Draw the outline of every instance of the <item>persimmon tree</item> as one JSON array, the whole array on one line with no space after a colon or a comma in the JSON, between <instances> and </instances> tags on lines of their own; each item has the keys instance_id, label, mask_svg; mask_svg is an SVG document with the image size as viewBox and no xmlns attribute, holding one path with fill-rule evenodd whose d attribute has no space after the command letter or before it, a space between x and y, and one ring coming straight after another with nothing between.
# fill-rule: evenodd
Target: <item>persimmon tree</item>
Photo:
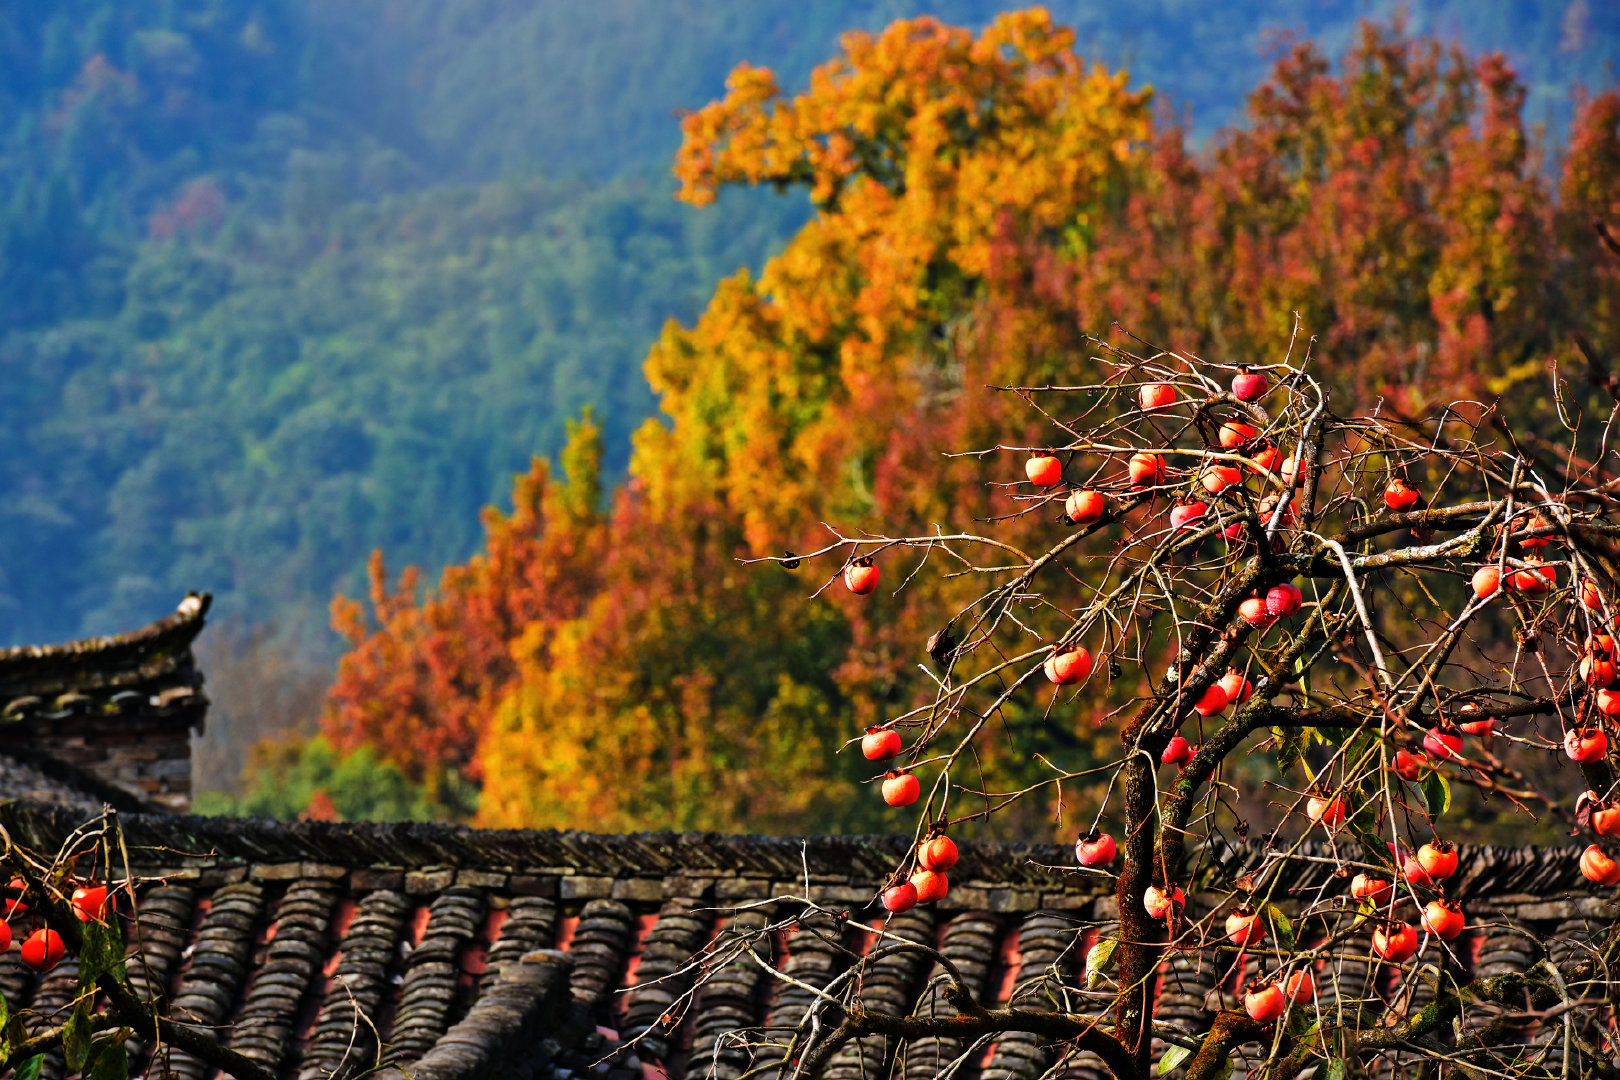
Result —
<instances>
[{"instance_id":1,"label":"persimmon tree","mask_svg":"<svg viewBox=\"0 0 1620 1080\"><path fill-rule=\"evenodd\" d=\"M1555 371L1546 391L1564 425L1562 454L1527 452L1493 406L1463 399L1418 419L1336 410L1306 341L1296 335L1274 358L1245 366L1147 346L1096 340L1068 383L1000 388L1042 418L1047 439L964 449L998 463L1013 516L1045 522L1045 543L1031 550L1001 540L994 521L979 531L893 536L832 531L825 547L787 560L817 575L823 589L880 595L933 575L968 575L979 593L914 645L931 660L935 693L849 741L877 770L870 792L914 821L917 847L891 880L874 884L890 912L944 898L957 852L952 837L1031 799L1061 808L1064 787L1107 776L1099 804L1086 806L1073 872L1107 878L1119 906L1118 933L1091 951L1087 986L1072 1009L986 1008L940 954L955 1015L889 1015L828 994L809 1010L793 1047L807 1075L853 1038L972 1038L1023 1029L1095 1054L1119 1079L1148 1076L1153 1038L1171 1039L1189 1078L1229 1076L1239 1044L1252 1043L1251 1075L1283 1080L1314 1064L1337 1076L1397 1046L1469 1075L1529 1075L1547 1051L1508 1022L1463 1035L1451 1028L1461 1011L1488 1001L1553 1017L1615 997L1610 968L1620 941L1613 933L1573 964L1469 981L1455 939L1477 918L1446 891L1471 826L1452 806L1463 788L1583 835L1582 873L1600 886L1620 883L1620 810L1607 739L1620 704L1614 637L1620 606L1620 527L1611 522L1620 478L1608 440L1616 410L1583 418L1580 395ZM988 786L977 755L1029 715L1032 700L1050 721L1112 733L1112 759L1086 769L1043 758L1046 777L1017 791ZM1239 1010L1219 1013L1207 1033L1178 1032L1155 1019L1155 978L1167 955L1198 951L1216 971L1255 970ZM1405 1015L1346 993L1327 1011L1318 1004L1348 954L1379 965L1438 972L1433 1004ZM1185 887L1203 875L1212 837L1252 834L1267 838L1267 857L1205 918L1189 914ZM1307 897L1291 920L1279 910L1275 872L1313 839L1328 842L1307 855L1336 865L1343 887ZM1612 1075L1608 1052L1575 1035L1569 1075ZM1565 767L1527 771L1515 763L1551 752Z\"/></svg>"},{"instance_id":2,"label":"persimmon tree","mask_svg":"<svg viewBox=\"0 0 1620 1080\"><path fill-rule=\"evenodd\" d=\"M17 941L22 964L43 976L69 958L76 962L77 991L67 1007L46 1014L27 1010L14 1011L0 998L0 1072L19 1077L39 1077L49 1055L61 1054L69 1071L92 1080L129 1076L132 1039L144 1044L142 1052L155 1066L173 1051L188 1054L235 1080L271 1080L274 1072L225 1045L207 1028L167 1014L166 986L156 984L142 966L138 949L127 957L125 942L142 940L135 878L130 871L115 813L109 811L77 828L56 851L38 851L16 842L3 827L0 832L0 953Z\"/></svg>"}]
</instances>

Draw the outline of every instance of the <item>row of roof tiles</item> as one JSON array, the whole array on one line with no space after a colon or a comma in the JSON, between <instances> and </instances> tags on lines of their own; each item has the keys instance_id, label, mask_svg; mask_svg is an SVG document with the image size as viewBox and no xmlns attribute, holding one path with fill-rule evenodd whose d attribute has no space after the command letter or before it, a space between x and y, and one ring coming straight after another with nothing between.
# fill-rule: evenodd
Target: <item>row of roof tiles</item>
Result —
<instances>
[{"instance_id":1,"label":"row of roof tiles","mask_svg":"<svg viewBox=\"0 0 1620 1080\"><path fill-rule=\"evenodd\" d=\"M577 833L502 833L431 826L348 826L123 815L120 820L137 872L154 878L142 891L140 939L132 945L132 977L170 1003L169 1013L224 1032L229 1043L289 1080L314 1080L389 1061L417 1080L531 1076L553 1078L594 1070L617 1080L656 1070L679 1080L729 1080L767 1060L814 996L872 943L867 924L883 918L870 904L876 883L907 848L895 837L596 836ZM1055 870L1056 848L964 844L959 885L942 905L891 919L888 931L940 948L993 1002L1056 995L1078 1010L1076 961L1114 918L1106 879ZM1565 889L1570 852L1481 848L1465 853L1478 928L1461 940L1460 956L1477 972L1534 961L1536 939L1562 950L1614 916L1606 898L1589 889ZM826 1068L827 1080L924 1080L945 1062L969 1054L968 1080L1021 1080L1039 1075L1062 1051L1029 1036L974 1048L936 1039L897 1047L875 1039L851 1045ZM1233 1004L1234 978L1219 978L1207 954L1179 953L1165 967L1163 1010L1191 1035L1206 1029L1213 1008ZM875 961L860 982L862 1004L902 1012L933 1010L926 959L904 952ZM0 959L0 993L41 1024L73 997L71 963L37 980L11 956ZM0 821L19 841L49 849L85 820L82 812L16 802L0 806ZM1264 866L1278 854L1253 844L1204 852L1210 891L1193 895L1195 914L1220 901L1220 881ZM1407 981L1351 966L1334 991L1406 1011L1422 1000ZM816 914L794 931L761 935L768 923L803 910L793 901L758 902L802 891L805 869L820 900L849 911L848 922ZM1313 893L1336 882L1311 850L1274 868L1288 888ZM149 1074L201 1079L209 1070L179 1053L146 1064ZM1096 1062L1069 1062L1069 1080L1101 1075ZM774 981L766 968L777 968L798 985Z\"/></svg>"},{"instance_id":2,"label":"row of roof tiles","mask_svg":"<svg viewBox=\"0 0 1620 1080\"><path fill-rule=\"evenodd\" d=\"M161 863L171 871L277 866L294 875L303 863L328 867L327 877L354 870L427 874L426 885L479 880L481 876L577 878L575 897L632 880L723 880L848 885L871 894L908 853L909 840L896 836L783 837L708 833L644 833L612 835L550 830L492 830L431 823L285 822L155 814L125 814L121 820L127 844L137 859ZM1074 868L1070 850L1056 845L964 842L952 879L967 886L1009 890L1031 896L1098 895L1112 891L1110 878ZM1590 886L1579 872L1579 848L1464 846L1448 892L1460 898L1584 891ZM1286 892L1334 894L1348 890L1348 881L1333 865L1331 848L1311 841L1296 846L1295 857L1257 841L1230 843L1211 841L1197 858L1204 881L1215 887L1249 873L1264 872ZM0 819L21 840L45 848L83 823L82 810L17 802L0 809ZM624 885L642 899L662 894Z\"/></svg>"},{"instance_id":3,"label":"row of roof tiles","mask_svg":"<svg viewBox=\"0 0 1620 1080\"><path fill-rule=\"evenodd\" d=\"M844 924L815 913L792 933L758 937L769 922L795 912L791 904L733 909L704 908L690 898L654 903L596 899L579 904L459 886L416 899L388 889L347 895L327 878L237 883L212 888L154 885L141 896L141 933L131 948L131 972L139 988L169 997L171 1014L224 1032L228 1044L289 1080L356 1074L381 1058L417 1080L596 1072L627 1080L647 1069L682 1080L732 1080L777 1054L817 990L826 987L873 939L859 919ZM939 948L989 1004L1058 1000L1078 1012L1079 957L1109 926L1100 908L1089 912L912 911L887 921L890 934ZM970 1071L988 1080L1032 1080L1063 1052L1035 1037L1010 1037L974 1049L949 1040L922 1040L900 1048L876 1038L849 1045L823 1073L828 1080L933 1078L944 1062L975 1052ZM1228 974L1230 955L1175 954L1164 967L1163 1014L1189 1036L1207 1029L1213 1009L1232 1006L1234 985L1253 969ZM1584 918L1522 922L1516 932L1477 931L1461 942L1463 962L1481 974L1535 962L1543 939L1566 954L1594 929ZM918 953L897 953L875 960L860 981L859 1000L867 1008L926 1014L943 1007L932 998L930 963ZM37 979L10 954L0 959L0 993L38 1029L58 1017L77 992L72 960ZM1403 1013L1424 1003L1417 981L1360 962L1323 985L1341 998L1376 1000ZM142 1063L149 1074L202 1080L211 1071L182 1053ZM1087 1075L1096 1062L1074 1061L1071 1078ZM1478 1025L1489 1010L1471 1010L1464 1022ZM793 985L771 979L770 967L793 978ZM708 979L691 995L700 969ZM58 1060L46 1075L64 1075Z\"/></svg>"}]
</instances>

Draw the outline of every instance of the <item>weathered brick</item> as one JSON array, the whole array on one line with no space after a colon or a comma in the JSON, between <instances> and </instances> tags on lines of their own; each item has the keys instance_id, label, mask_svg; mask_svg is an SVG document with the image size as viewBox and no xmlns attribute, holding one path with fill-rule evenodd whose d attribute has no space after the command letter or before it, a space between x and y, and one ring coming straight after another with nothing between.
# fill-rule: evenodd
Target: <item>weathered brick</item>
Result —
<instances>
[{"instance_id":1,"label":"weathered brick","mask_svg":"<svg viewBox=\"0 0 1620 1080\"><path fill-rule=\"evenodd\" d=\"M605 898L612 894L613 878L582 875L572 875L559 880L559 896L563 900Z\"/></svg>"},{"instance_id":2,"label":"weathered brick","mask_svg":"<svg viewBox=\"0 0 1620 1080\"><path fill-rule=\"evenodd\" d=\"M1119 916L1117 899L1113 895L1094 899L1092 906L1092 918L1097 921L1102 922L1117 920Z\"/></svg>"},{"instance_id":3,"label":"weathered brick","mask_svg":"<svg viewBox=\"0 0 1620 1080\"><path fill-rule=\"evenodd\" d=\"M478 888L493 889L505 889L508 878L508 874L463 869L457 872L456 883L460 885Z\"/></svg>"},{"instance_id":4,"label":"weathered brick","mask_svg":"<svg viewBox=\"0 0 1620 1080\"><path fill-rule=\"evenodd\" d=\"M710 895L716 880L711 877L697 877L680 875L665 878L663 894L666 898L680 897L685 898L702 898Z\"/></svg>"},{"instance_id":5,"label":"weathered brick","mask_svg":"<svg viewBox=\"0 0 1620 1080\"><path fill-rule=\"evenodd\" d=\"M558 895L558 878L550 875L516 874L510 877L507 887L512 894L518 896L532 896L555 899Z\"/></svg>"},{"instance_id":6,"label":"weathered brick","mask_svg":"<svg viewBox=\"0 0 1620 1080\"><path fill-rule=\"evenodd\" d=\"M662 879L654 878L622 878L614 881L611 894L614 899L641 901L658 901L662 899L664 883Z\"/></svg>"},{"instance_id":7,"label":"weathered brick","mask_svg":"<svg viewBox=\"0 0 1620 1080\"><path fill-rule=\"evenodd\" d=\"M1071 911L1089 909L1095 901L1094 897L1087 895L1065 892L1042 893L1040 900L1040 908L1051 910Z\"/></svg>"},{"instance_id":8,"label":"weathered brick","mask_svg":"<svg viewBox=\"0 0 1620 1080\"><path fill-rule=\"evenodd\" d=\"M945 897L935 905L941 910L966 910L987 909L990 905L991 890L980 887L953 885Z\"/></svg>"},{"instance_id":9,"label":"weathered brick","mask_svg":"<svg viewBox=\"0 0 1620 1080\"><path fill-rule=\"evenodd\" d=\"M993 911L1011 911L1030 910L1039 906L1039 894L1033 890L996 888L988 890L988 900L987 909Z\"/></svg>"},{"instance_id":10,"label":"weathered brick","mask_svg":"<svg viewBox=\"0 0 1620 1080\"><path fill-rule=\"evenodd\" d=\"M402 891L404 887L405 872L399 869L355 869L351 872L350 881L352 889L361 892L377 891L379 890Z\"/></svg>"},{"instance_id":11,"label":"weathered brick","mask_svg":"<svg viewBox=\"0 0 1620 1080\"><path fill-rule=\"evenodd\" d=\"M715 886L715 895L718 900L730 901L768 898L771 894L768 881L756 878L736 877L719 880Z\"/></svg>"},{"instance_id":12,"label":"weathered brick","mask_svg":"<svg viewBox=\"0 0 1620 1080\"><path fill-rule=\"evenodd\" d=\"M1583 896L1570 896L1517 905L1512 911L1513 916L1522 921L1554 921L1577 917L1613 918L1613 908L1599 897Z\"/></svg>"},{"instance_id":13,"label":"weathered brick","mask_svg":"<svg viewBox=\"0 0 1620 1080\"><path fill-rule=\"evenodd\" d=\"M415 895L436 894L449 887L454 881L455 871L451 869L441 870L420 870L407 872L405 876L405 891L409 894Z\"/></svg>"},{"instance_id":14,"label":"weathered brick","mask_svg":"<svg viewBox=\"0 0 1620 1080\"><path fill-rule=\"evenodd\" d=\"M810 899L816 903L828 905L845 905L855 907L863 906L873 899L874 893L872 889L847 886L813 885Z\"/></svg>"}]
</instances>

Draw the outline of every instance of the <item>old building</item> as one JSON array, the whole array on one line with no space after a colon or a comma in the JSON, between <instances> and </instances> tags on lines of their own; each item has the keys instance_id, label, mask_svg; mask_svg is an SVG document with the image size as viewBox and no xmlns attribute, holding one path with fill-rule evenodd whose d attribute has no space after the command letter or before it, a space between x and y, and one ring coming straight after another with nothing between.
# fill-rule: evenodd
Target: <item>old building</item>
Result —
<instances>
[{"instance_id":1,"label":"old building","mask_svg":"<svg viewBox=\"0 0 1620 1080\"><path fill-rule=\"evenodd\" d=\"M0 780L7 794L66 804L87 793L94 807L105 801L119 809L188 809L191 789L190 734L203 726L207 704L190 647L203 625L211 598L192 594L170 615L136 632L64 644L0 650L0 720L8 734L0 764Z\"/></svg>"}]
</instances>

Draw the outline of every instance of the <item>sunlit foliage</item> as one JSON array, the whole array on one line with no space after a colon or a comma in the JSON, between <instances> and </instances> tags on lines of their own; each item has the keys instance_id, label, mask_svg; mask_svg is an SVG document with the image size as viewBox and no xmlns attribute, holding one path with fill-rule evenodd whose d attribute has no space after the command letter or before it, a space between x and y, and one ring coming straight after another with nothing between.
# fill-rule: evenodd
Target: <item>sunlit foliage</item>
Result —
<instances>
[{"instance_id":1,"label":"sunlit foliage","mask_svg":"<svg viewBox=\"0 0 1620 1080\"><path fill-rule=\"evenodd\" d=\"M1018 443L1041 429L983 387L1075 381L1089 334L1107 336L1116 320L1167 345L1227 362L1284 351L1297 312L1336 391L1399 415L1436 396L1498 398L1553 422L1548 396L1512 393L1545 382L1545 363L1613 345L1613 274L1567 275L1596 250L1587 217L1605 211L1616 181L1615 99L1596 97L1579 114L1558 186L1525 133L1519 85L1498 57L1474 61L1394 30L1368 28L1336 70L1308 46L1285 53L1240 126L1197 154L1122 76L1083 63L1067 33L1036 12L1004 16L979 36L922 19L846 39L843 54L791 98L759 67L738 68L726 98L687 118L677 172L687 198L703 203L729 184L805 187L818 213L761 275L727 279L693 327L670 326L646 365L667 420L646 425L607 518L559 531L552 516L522 551L566 550L514 579L568 581L567 601L506 600L518 618L494 640L466 645L434 615L495 580L477 559L417 609L378 579L381 636L363 639L354 607L339 608L360 656L376 658L374 681L346 679L336 688L327 728L341 744L372 740L393 760L419 762L425 746L482 778L485 823L805 829L872 826L871 811L850 807L824 756L890 707L932 694L916 645L980 586L931 572L896 592L909 567L886 566L884 586L858 612L843 591L803 604L823 580L739 569L738 557L812 548L877 521L914 535L1013 512L1002 461L939 457L938 448ZM1057 716L1020 733L1018 752L982 761L991 783L1009 779L1041 739L1085 742L1087 727ZM408 690L410 720L393 733L356 722L357 711ZM1028 551L1054 527L1024 516L997 535ZM449 658L443 673L425 681L408 673Z\"/></svg>"}]
</instances>

